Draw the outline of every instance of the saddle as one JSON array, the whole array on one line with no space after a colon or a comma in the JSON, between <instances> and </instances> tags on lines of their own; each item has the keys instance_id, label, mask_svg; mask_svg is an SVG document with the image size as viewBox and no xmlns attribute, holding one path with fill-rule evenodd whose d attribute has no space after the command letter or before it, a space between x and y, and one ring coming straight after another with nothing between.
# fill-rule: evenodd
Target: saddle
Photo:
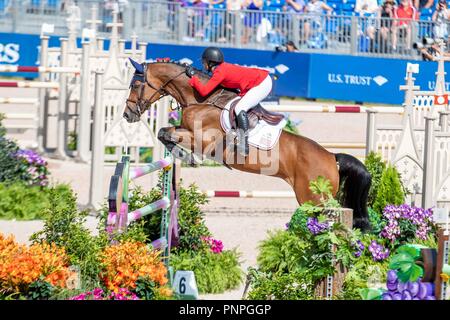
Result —
<instances>
[{"instance_id":1,"label":"saddle","mask_svg":"<svg viewBox=\"0 0 450 320\"><path fill-rule=\"evenodd\" d=\"M256 106L251 108L247 113L249 122L249 130L253 129L258 123L258 121L263 120L269 124L275 126L279 124L284 118L284 115L280 113L268 111L261 106L261 103ZM237 124L235 112L235 108L240 99L235 99L230 106L229 112L230 122L232 129L237 130Z\"/></svg>"}]
</instances>

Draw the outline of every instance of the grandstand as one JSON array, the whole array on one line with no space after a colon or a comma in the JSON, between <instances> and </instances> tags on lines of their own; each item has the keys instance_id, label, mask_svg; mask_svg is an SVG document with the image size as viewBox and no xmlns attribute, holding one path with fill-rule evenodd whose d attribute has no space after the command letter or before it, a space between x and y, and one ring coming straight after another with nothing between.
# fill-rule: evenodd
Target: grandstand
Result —
<instances>
[{"instance_id":1,"label":"grandstand","mask_svg":"<svg viewBox=\"0 0 450 320\"><path fill-rule=\"evenodd\" d=\"M329 0L325 3L332 8L331 14L314 14L300 10L285 10L291 5L285 0L264 0L261 8L255 6L242 8L238 10L227 9L226 1L222 3L211 5L205 0L173 0L169 1L139 0L120 1L86 0L73 1L55 0L0 0L0 32L38 34L42 23L51 21L55 26L55 34L66 35L67 8L74 3L80 8L81 22L89 19L89 10L94 3L100 6L100 17L103 23L99 30L106 31L106 25L111 19L111 10L118 9L124 25L121 31L126 39L134 32L144 41L162 43L204 45L213 44L224 47L272 50L281 46L289 40L293 41L301 52L318 52L396 58L421 59L419 53L411 47L413 43L419 41L424 37L435 37L433 14L436 6L419 10L419 20L407 20L407 32L402 28L390 27L388 31L382 29L386 26L394 26L401 20L388 18L379 18L378 13L356 12L356 0ZM393 38L398 39L398 45L395 49L392 45ZM377 2L380 8L383 3Z\"/></svg>"}]
</instances>

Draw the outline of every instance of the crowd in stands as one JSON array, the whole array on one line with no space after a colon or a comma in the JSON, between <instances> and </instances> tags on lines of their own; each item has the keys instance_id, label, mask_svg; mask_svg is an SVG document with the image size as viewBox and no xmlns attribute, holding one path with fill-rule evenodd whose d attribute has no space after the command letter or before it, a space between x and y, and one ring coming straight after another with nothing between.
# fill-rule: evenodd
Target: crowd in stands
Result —
<instances>
[{"instance_id":1,"label":"crowd in stands","mask_svg":"<svg viewBox=\"0 0 450 320\"><path fill-rule=\"evenodd\" d=\"M368 41L366 51L377 49L378 53L397 52L400 40L405 51L412 50L412 42L424 37L438 38L448 41L449 35L450 12L446 0L304 0L171 0L186 8L225 9L232 11L241 10L244 14L244 24L246 28L241 42L247 43L250 35L256 36L257 40L262 26L266 29L285 29L289 27L285 20L283 27L283 18L274 13L284 13L297 14L301 20L299 41L298 45L300 46L321 34L326 37L327 32L331 33L339 28L324 26L323 16L353 16L358 17L359 32L363 40ZM287 20L291 19L291 15L286 15ZM293 39L284 39L284 43ZM320 29L319 33L311 30ZM267 23L271 23L270 27L266 27ZM340 24L340 29L346 29ZM226 37L220 38L226 42ZM273 11L274 15L270 16ZM255 24L258 28L254 28Z\"/></svg>"},{"instance_id":2,"label":"crowd in stands","mask_svg":"<svg viewBox=\"0 0 450 320\"><path fill-rule=\"evenodd\" d=\"M175 29L174 5L188 9L186 40L199 38L203 41L224 43L232 41L233 32L236 32L231 15L237 13L243 24L240 38L241 44L251 44L269 40L276 46L296 39L295 47L320 48L320 40L324 48L327 39L336 33L340 33L338 40L343 42L350 37L351 17L357 17L359 42L358 46L361 52L375 50L379 53L396 53L401 45L402 50L412 50L412 43L423 37L439 38L448 41L449 35L450 12L446 0L151 0L147 1L139 0L139 5L147 4L148 10L152 10L155 2L166 2L173 12L167 23ZM132 0L100 0L108 10L115 6L121 11L127 6L137 4ZM44 2L53 6L63 6L68 0L29 0L33 4L38 5ZM7 6L8 0L0 0L0 11ZM292 22L296 17L300 23L295 25L298 30L292 30ZM293 38L293 33L297 32L297 36Z\"/></svg>"}]
</instances>

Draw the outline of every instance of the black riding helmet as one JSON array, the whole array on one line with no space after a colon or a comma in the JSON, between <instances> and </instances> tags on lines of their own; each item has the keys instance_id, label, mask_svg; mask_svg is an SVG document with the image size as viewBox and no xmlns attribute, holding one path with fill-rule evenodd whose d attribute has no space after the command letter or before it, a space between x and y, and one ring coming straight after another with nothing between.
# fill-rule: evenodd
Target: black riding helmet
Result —
<instances>
[{"instance_id":1,"label":"black riding helmet","mask_svg":"<svg viewBox=\"0 0 450 320\"><path fill-rule=\"evenodd\" d=\"M202 57L202 61L205 62L210 70L213 66L218 65L224 62L224 57L223 53L220 48L214 47L207 47L203 52Z\"/></svg>"}]
</instances>

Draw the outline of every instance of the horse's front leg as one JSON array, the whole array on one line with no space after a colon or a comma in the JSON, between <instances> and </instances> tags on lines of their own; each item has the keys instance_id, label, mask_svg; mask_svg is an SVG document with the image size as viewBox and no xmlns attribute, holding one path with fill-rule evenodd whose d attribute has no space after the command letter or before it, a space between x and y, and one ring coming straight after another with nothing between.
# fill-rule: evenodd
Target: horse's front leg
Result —
<instances>
[{"instance_id":1,"label":"horse's front leg","mask_svg":"<svg viewBox=\"0 0 450 320\"><path fill-rule=\"evenodd\" d=\"M193 152L194 148L193 139L193 134L188 130L178 127L164 127L159 130L158 134L158 138L172 154L175 157L187 163L192 166L196 166L198 164L194 157Z\"/></svg>"}]
</instances>

